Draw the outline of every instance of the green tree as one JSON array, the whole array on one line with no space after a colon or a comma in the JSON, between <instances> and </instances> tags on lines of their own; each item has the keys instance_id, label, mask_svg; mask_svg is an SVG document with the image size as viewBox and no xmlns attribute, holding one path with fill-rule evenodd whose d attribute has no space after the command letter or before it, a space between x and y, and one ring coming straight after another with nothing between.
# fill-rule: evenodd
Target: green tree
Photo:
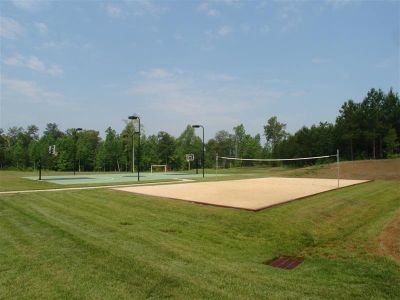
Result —
<instances>
[{"instance_id":1,"label":"green tree","mask_svg":"<svg viewBox=\"0 0 400 300\"><path fill-rule=\"evenodd\" d=\"M0 129L0 168L3 168L7 166L7 159L6 154L8 143L8 138L3 129L1 127Z\"/></svg>"},{"instance_id":2,"label":"green tree","mask_svg":"<svg viewBox=\"0 0 400 300\"><path fill-rule=\"evenodd\" d=\"M250 134L246 134L243 142L244 146L243 157L246 158L260 158L262 157L262 153L261 138L260 134L256 134L253 138Z\"/></svg>"},{"instance_id":3,"label":"green tree","mask_svg":"<svg viewBox=\"0 0 400 300\"><path fill-rule=\"evenodd\" d=\"M92 130L84 130L79 133L79 138L77 141L77 153L78 167L78 171L89 171L94 170L96 162L96 155L101 139L98 131Z\"/></svg>"},{"instance_id":4,"label":"green tree","mask_svg":"<svg viewBox=\"0 0 400 300\"><path fill-rule=\"evenodd\" d=\"M134 125L132 121L126 121L126 123L125 127L122 131L120 136L122 144L122 148L124 157L124 159L129 170L132 170L132 165L133 155L132 146L133 144L137 155L138 145L137 130ZM143 162L145 158L145 151L142 151L141 160ZM141 145L141 146L143 150L144 142L142 138Z\"/></svg>"},{"instance_id":5,"label":"green tree","mask_svg":"<svg viewBox=\"0 0 400 300\"><path fill-rule=\"evenodd\" d=\"M62 171L73 170L74 166L74 153L75 149L74 140L74 133L73 133L75 129L68 129L66 133L59 137L55 143L56 147L57 155L55 156L49 153L45 155L54 163L52 168Z\"/></svg>"},{"instance_id":6,"label":"green tree","mask_svg":"<svg viewBox=\"0 0 400 300\"><path fill-rule=\"evenodd\" d=\"M34 170L35 169L37 168L37 165L40 159L41 151L41 146L39 141L37 140L32 140L30 144L29 145L29 150L28 148L30 160L32 162Z\"/></svg>"},{"instance_id":7,"label":"green tree","mask_svg":"<svg viewBox=\"0 0 400 300\"><path fill-rule=\"evenodd\" d=\"M385 126L382 121L383 121L383 114L382 109L385 96L382 90L371 89L367 95L364 99L361 104L361 108L363 116L364 126L364 135L367 140L371 143L371 149L373 159L377 158L376 157L376 153L377 147L376 143L378 138L379 146L379 156L382 157L382 145L383 131L385 130Z\"/></svg>"},{"instance_id":8,"label":"green tree","mask_svg":"<svg viewBox=\"0 0 400 300\"><path fill-rule=\"evenodd\" d=\"M99 144L97 153L96 154L96 170L102 171L106 172L107 158L106 150L104 145L104 141L101 141Z\"/></svg>"},{"instance_id":9,"label":"green tree","mask_svg":"<svg viewBox=\"0 0 400 300\"><path fill-rule=\"evenodd\" d=\"M218 148L219 150L218 142L213 138L209 140L208 140L205 145L205 167L209 168L213 168L215 165L216 156L217 152L219 155ZM220 167L226 167L225 165L219 166ZM200 155L199 160L201 157Z\"/></svg>"},{"instance_id":10,"label":"green tree","mask_svg":"<svg viewBox=\"0 0 400 300\"><path fill-rule=\"evenodd\" d=\"M387 131L393 128L395 129L397 136L400 136L400 98L398 94L393 91L393 89L390 89L384 100L382 111L383 113L383 122L386 126Z\"/></svg>"},{"instance_id":11,"label":"green tree","mask_svg":"<svg viewBox=\"0 0 400 300\"><path fill-rule=\"evenodd\" d=\"M19 169L27 167L29 164L29 154L28 150L29 142L28 136L25 130L21 127L12 127L8 129L7 138L7 142L5 152L6 150L6 156L10 159L10 164Z\"/></svg>"},{"instance_id":12,"label":"green tree","mask_svg":"<svg viewBox=\"0 0 400 300\"><path fill-rule=\"evenodd\" d=\"M169 166L173 169L177 169L177 165L174 159L174 155L176 146L176 142L174 137L164 131L160 131L157 136L158 140L158 150L160 159L162 164L165 164Z\"/></svg>"},{"instance_id":13,"label":"green tree","mask_svg":"<svg viewBox=\"0 0 400 300\"><path fill-rule=\"evenodd\" d=\"M279 157L279 150L278 145L286 138L287 134L285 130L287 125L278 121L276 116L272 116L274 117L269 118L266 125L264 127L264 135L266 139L266 147L270 149L272 153L278 152L277 154Z\"/></svg>"},{"instance_id":14,"label":"green tree","mask_svg":"<svg viewBox=\"0 0 400 300\"><path fill-rule=\"evenodd\" d=\"M388 132L384 138L384 145L385 143L387 153L389 157L394 154L396 150L399 146L398 137L395 129L394 128L390 128L388 131Z\"/></svg>"},{"instance_id":15,"label":"green tree","mask_svg":"<svg viewBox=\"0 0 400 300\"><path fill-rule=\"evenodd\" d=\"M234 133L233 136L235 148L235 157L239 158L243 157L243 143L246 133L243 123L239 125L234 127L233 129Z\"/></svg>"},{"instance_id":16,"label":"green tree","mask_svg":"<svg viewBox=\"0 0 400 300\"><path fill-rule=\"evenodd\" d=\"M341 114L337 117L336 122L337 132L340 137L348 146L349 151L351 160L355 159L354 158L354 143L362 136L361 117L361 106L359 103L355 103L353 100L349 100L343 104L339 112Z\"/></svg>"},{"instance_id":17,"label":"green tree","mask_svg":"<svg viewBox=\"0 0 400 300\"><path fill-rule=\"evenodd\" d=\"M162 162L160 158L158 146L158 139L157 135L151 135L147 137L145 136L144 135L141 142L141 146L143 150L142 153L142 160L141 158L143 168L146 170L150 170L151 166L151 165L158 164L162 164Z\"/></svg>"},{"instance_id":18,"label":"green tree","mask_svg":"<svg viewBox=\"0 0 400 300\"><path fill-rule=\"evenodd\" d=\"M219 156L225 156L230 157L234 155L236 149L235 146L235 135L230 134L228 131L224 130L219 130L215 135L215 139L214 137L216 144L215 151L217 152ZM243 140L242 135L242 128L241 127L237 132L239 136L240 134L240 140Z\"/></svg>"},{"instance_id":19,"label":"green tree","mask_svg":"<svg viewBox=\"0 0 400 300\"><path fill-rule=\"evenodd\" d=\"M105 159L110 171L117 171L115 170L121 171L121 166L120 166L122 154L123 150L121 141L115 130L110 127L108 127L106 131L106 138L104 142Z\"/></svg>"}]
</instances>

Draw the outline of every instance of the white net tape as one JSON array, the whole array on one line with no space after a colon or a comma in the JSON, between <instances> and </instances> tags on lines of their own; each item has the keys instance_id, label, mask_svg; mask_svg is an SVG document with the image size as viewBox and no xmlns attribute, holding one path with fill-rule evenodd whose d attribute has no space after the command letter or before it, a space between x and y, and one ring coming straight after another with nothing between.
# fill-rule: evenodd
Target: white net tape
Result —
<instances>
[{"instance_id":1,"label":"white net tape","mask_svg":"<svg viewBox=\"0 0 400 300\"><path fill-rule=\"evenodd\" d=\"M260 159L244 158L226 157L218 157L221 159L231 160L244 161L256 161L265 162L284 161L289 161L306 160L319 159L324 158L337 157L337 153L333 155L318 156L310 157L295 158L277 159Z\"/></svg>"}]
</instances>

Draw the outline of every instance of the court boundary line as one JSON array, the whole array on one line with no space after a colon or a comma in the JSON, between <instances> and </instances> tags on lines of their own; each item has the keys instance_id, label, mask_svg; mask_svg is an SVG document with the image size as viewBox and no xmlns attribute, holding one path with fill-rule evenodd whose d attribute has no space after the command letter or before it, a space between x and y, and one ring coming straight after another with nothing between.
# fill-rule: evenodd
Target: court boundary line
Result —
<instances>
[{"instance_id":1,"label":"court boundary line","mask_svg":"<svg viewBox=\"0 0 400 300\"><path fill-rule=\"evenodd\" d=\"M41 189L25 190L3 191L0 192L0 195L9 194L35 193L38 192L54 192L63 191L84 190L88 190L99 189L125 187L140 186L147 185L170 184L182 183L187 182L194 182L195 180L183 178L181 179L173 179L174 181L151 182L149 183L133 183L129 184L111 185L88 186L84 187L75 187L59 188Z\"/></svg>"}]
</instances>

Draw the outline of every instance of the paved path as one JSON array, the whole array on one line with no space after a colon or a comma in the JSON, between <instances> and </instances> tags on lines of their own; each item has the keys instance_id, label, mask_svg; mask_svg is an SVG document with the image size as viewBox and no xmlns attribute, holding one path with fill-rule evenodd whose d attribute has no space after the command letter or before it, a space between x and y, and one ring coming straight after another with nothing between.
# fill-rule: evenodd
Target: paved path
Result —
<instances>
[{"instance_id":1,"label":"paved path","mask_svg":"<svg viewBox=\"0 0 400 300\"><path fill-rule=\"evenodd\" d=\"M96 186L78 187L62 188L46 189L26 190L8 191L4 191L0 192L0 195L7 194L16 194L27 193L48 192L70 191L73 190L85 190L98 189L111 188L128 187L139 186L148 185L169 184L176 184L178 180L178 182L191 182L195 180L187 179L177 179L174 181L157 182L147 183L142 183L118 185L110 185Z\"/></svg>"}]
</instances>

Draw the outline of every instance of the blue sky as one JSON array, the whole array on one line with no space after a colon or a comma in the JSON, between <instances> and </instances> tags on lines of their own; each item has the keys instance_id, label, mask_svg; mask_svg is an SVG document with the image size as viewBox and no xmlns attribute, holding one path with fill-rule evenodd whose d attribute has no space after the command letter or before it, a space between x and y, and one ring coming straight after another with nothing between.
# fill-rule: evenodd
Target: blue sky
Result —
<instances>
[{"instance_id":1,"label":"blue sky","mask_svg":"<svg viewBox=\"0 0 400 300\"><path fill-rule=\"evenodd\" d=\"M76 127L96 129L103 133L108 126L121 130L128 115L135 113L140 114L147 135L163 130L178 136L187 124L200 123L206 127L206 137L211 138L219 129L231 130L233 126L243 123L250 134L262 133L267 119L275 114L291 133L303 126L325 121L334 122L341 104L349 98L360 101L371 87L380 88L386 91L392 86L398 92L400 85L400 1L276 1L244 2L231 0L197 1L5 1L1 1L1 97L0 128L37 124L42 130L48 122L57 122L61 129Z\"/></svg>"}]
</instances>

